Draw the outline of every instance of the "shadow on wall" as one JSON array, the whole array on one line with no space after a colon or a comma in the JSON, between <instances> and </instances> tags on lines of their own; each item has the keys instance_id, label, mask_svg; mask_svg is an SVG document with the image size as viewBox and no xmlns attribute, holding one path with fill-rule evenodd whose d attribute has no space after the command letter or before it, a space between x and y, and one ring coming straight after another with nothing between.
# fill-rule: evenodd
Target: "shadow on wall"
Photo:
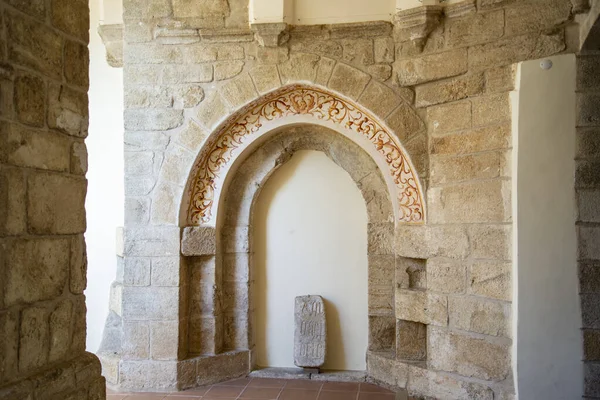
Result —
<instances>
[{"instance_id":1,"label":"shadow on wall","mask_svg":"<svg viewBox=\"0 0 600 400\"><path fill-rule=\"evenodd\" d=\"M290 160L274 172L262 189L254 206L253 229L254 258L253 263L254 334L257 354L257 364L262 367L293 367L294 323L294 297L302 295L320 295L325 299L327 320L327 355L324 369L349 370L366 370L365 357L367 346L368 312L367 297L367 218L366 207L360 191L350 176L323 153L315 151L298 151Z\"/></svg>"}]
</instances>

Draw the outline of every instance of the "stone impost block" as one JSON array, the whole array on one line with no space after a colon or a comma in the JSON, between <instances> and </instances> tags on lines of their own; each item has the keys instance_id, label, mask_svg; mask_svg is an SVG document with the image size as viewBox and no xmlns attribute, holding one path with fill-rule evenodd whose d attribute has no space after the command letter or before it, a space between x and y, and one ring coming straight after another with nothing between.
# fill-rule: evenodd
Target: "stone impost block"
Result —
<instances>
[{"instance_id":1,"label":"stone impost block","mask_svg":"<svg viewBox=\"0 0 600 400\"><path fill-rule=\"evenodd\" d=\"M124 255L132 257L174 256L179 254L180 246L180 228L167 226L148 226L137 228L126 228L124 231Z\"/></svg>"},{"instance_id":2,"label":"stone impost block","mask_svg":"<svg viewBox=\"0 0 600 400\"><path fill-rule=\"evenodd\" d=\"M244 350L242 351L234 351L223 353L210 357L202 357L198 358L197 373L197 385L207 385L247 375L250 371L250 358L249 351Z\"/></svg>"},{"instance_id":3,"label":"stone impost block","mask_svg":"<svg viewBox=\"0 0 600 400\"><path fill-rule=\"evenodd\" d=\"M408 370L409 376L407 388L410 394L419 395L425 395L441 399L465 399L491 400L496 398L492 389L482 384L470 381L461 381L457 376L424 368L417 365L409 365Z\"/></svg>"},{"instance_id":4,"label":"stone impost block","mask_svg":"<svg viewBox=\"0 0 600 400\"><path fill-rule=\"evenodd\" d=\"M372 79L358 100L359 103L364 106L382 119L384 119L395 109L400 105L403 101L392 89L385 85Z\"/></svg>"},{"instance_id":5,"label":"stone impost block","mask_svg":"<svg viewBox=\"0 0 600 400\"><path fill-rule=\"evenodd\" d=\"M469 266L469 287L468 292L477 295L500 300L510 301L512 297L512 281L511 274L512 264L504 262L482 261L478 261Z\"/></svg>"},{"instance_id":6,"label":"stone impost block","mask_svg":"<svg viewBox=\"0 0 600 400\"><path fill-rule=\"evenodd\" d=\"M447 325L448 316L447 311L447 297L436 295L420 290L414 290L396 289L395 303L396 319L422 323L427 325L431 324L443 326Z\"/></svg>"},{"instance_id":7,"label":"stone impost block","mask_svg":"<svg viewBox=\"0 0 600 400\"><path fill-rule=\"evenodd\" d=\"M466 49L457 49L446 52L397 61L395 65L395 70L397 74L399 84L402 86L409 86L459 75L466 73L468 69L467 60L467 53Z\"/></svg>"},{"instance_id":8,"label":"stone impost block","mask_svg":"<svg viewBox=\"0 0 600 400\"><path fill-rule=\"evenodd\" d=\"M448 293L464 293L466 290L467 281L466 266L464 262L458 262L440 258L434 258L427 260L426 272L427 276L427 289L437 292Z\"/></svg>"},{"instance_id":9,"label":"stone impost block","mask_svg":"<svg viewBox=\"0 0 600 400\"><path fill-rule=\"evenodd\" d=\"M123 53L124 31L124 24L110 24L108 25L102 24L98 26L98 33L100 36L106 49L106 58L107 62L111 67L118 68L123 68ZM139 28L132 32L131 26L134 24L128 24L128 29L125 30L128 42L129 43L135 42L134 37L141 33ZM142 40L149 40L152 36L148 29Z\"/></svg>"},{"instance_id":10,"label":"stone impost block","mask_svg":"<svg viewBox=\"0 0 600 400\"><path fill-rule=\"evenodd\" d=\"M411 8L397 12L394 18L395 27L394 31L396 40L402 42L410 41L414 47L417 53L421 52L426 44L428 39L432 33L440 24L443 11L442 7L438 5L423 5L423 6Z\"/></svg>"},{"instance_id":11,"label":"stone impost block","mask_svg":"<svg viewBox=\"0 0 600 400\"><path fill-rule=\"evenodd\" d=\"M473 75L459 77L440 82L417 86L416 91L416 107L426 107L438 104L456 101L481 94L485 86L484 74L475 74Z\"/></svg>"},{"instance_id":12,"label":"stone impost block","mask_svg":"<svg viewBox=\"0 0 600 400\"><path fill-rule=\"evenodd\" d=\"M487 380L495 380L500 381L506 379L511 370L510 355L510 341L505 339L473 337L448 331L444 329L429 326L428 333L429 353L430 365L433 369L460 374L464 376Z\"/></svg>"},{"instance_id":13,"label":"stone impost block","mask_svg":"<svg viewBox=\"0 0 600 400\"><path fill-rule=\"evenodd\" d=\"M37 301L51 299L59 296L62 292L68 278L69 253L70 243L69 239L49 239L34 239L14 241L3 249L5 264L5 280L2 284L4 288L4 305L8 307L19 302L33 303Z\"/></svg>"},{"instance_id":14,"label":"stone impost block","mask_svg":"<svg viewBox=\"0 0 600 400\"><path fill-rule=\"evenodd\" d=\"M504 303L486 300L474 297L456 296L450 296L448 300L449 320L449 326L460 330L484 334L494 336L511 337L511 314L510 303Z\"/></svg>"},{"instance_id":15,"label":"stone impost block","mask_svg":"<svg viewBox=\"0 0 600 400\"><path fill-rule=\"evenodd\" d=\"M216 254L216 233L214 227L186 227L183 232L182 243L182 254L186 256L195 256L212 255Z\"/></svg>"},{"instance_id":16,"label":"stone impost block","mask_svg":"<svg viewBox=\"0 0 600 400\"><path fill-rule=\"evenodd\" d=\"M408 365L395 360L392 353L367 351L367 369L369 376L377 381L379 381L395 387L406 387L408 380Z\"/></svg>"},{"instance_id":17,"label":"stone impost block","mask_svg":"<svg viewBox=\"0 0 600 400\"><path fill-rule=\"evenodd\" d=\"M469 233L472 249L472 257L478 259L509 260L512 258L512 225L472 225L469 229Z\"/></svg>"},{"instance_id":18,"label":"stone impost block","mask_svg":"<svg viewBox=\"0 0 600 400\"><path fill-rule=\"evenodd\" d=\"M175 128L183 124L184 119L182 110L168 109L127 109L124 114L125 124L125 130L142 131L162 131Z\"/></svg>"},{"instance_id":19,"label":"stone impost block","mask_svg":"<svg viewBox=\"0 0 600 400\"><path fill-rule=\"evenodd\" d=\"M254 32L258 41L261 46L272 47L276 47L285 44L289 38L288 27L287 23L261 23L257 24L251 24L251 28Z\"/></svg>"},{"instance_id":20,"label":"stone impost block","mask_svg":"<svg viewBox=\"0 0 600 400\"><path fill-rule=\"evenodd\" d=\"M173 287L123 287L123 316L124 320L135 320L142 321L151 319L170 320L177 320L179 313L179 288Z\"/></svg>"}]
</instances>

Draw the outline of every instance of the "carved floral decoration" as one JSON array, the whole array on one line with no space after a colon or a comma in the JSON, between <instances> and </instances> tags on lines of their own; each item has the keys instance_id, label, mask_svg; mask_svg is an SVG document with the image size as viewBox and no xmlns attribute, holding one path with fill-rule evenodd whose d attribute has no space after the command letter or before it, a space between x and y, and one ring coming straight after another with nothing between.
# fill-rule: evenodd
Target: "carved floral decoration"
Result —
<instances>
[{"instance_id":1,"label":"carved floral decoration","mask_svg":"<svg viewBox=\"0 0 600 400\"><path fill-rule=\"evenodd\" d=\"M397 188L399 211L399 221L407 223L424 223L424 213L422 196L417 178L409 161L401 147L390 133L374 118L351 103L321 89L310 88L300 85L294 85L272 92L258 102L252 103L233 115L222 124L220 130L205 146L192 172L194 177L189 189L191 198L188 214L190 224L208 223L211 217L218 178L224 169L235 157L235 153L250 136L257 131L267 122L295 115L308 115L318 119L332 122L365 137L385 159Z\"/></svg>"}]
</instances>

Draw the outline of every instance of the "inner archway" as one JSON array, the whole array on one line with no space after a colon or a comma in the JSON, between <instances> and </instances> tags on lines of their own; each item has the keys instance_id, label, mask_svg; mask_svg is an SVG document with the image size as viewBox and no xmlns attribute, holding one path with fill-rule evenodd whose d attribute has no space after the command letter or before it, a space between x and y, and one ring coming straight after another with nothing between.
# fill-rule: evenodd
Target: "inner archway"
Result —
<instances>
[{"instance_id":1,"label":"inner archway","mask_svg":"<svg viewBox=\"0 0 600 400\"><path fill-rule=\"evenodd\" d=\"M322 152L311 150L301 150L269 177L255 203L253 222L254 252L254 285L256 360L258 367L293 367L294 321L293 305L295 296L314 294L322 296L325 301L327 316L327 353L324 370L366 370L365 354L368 340L368 308L367 283L368 279L367 228L368 218L362 194L348 173L332 161Z\"/></svg>"}]
</instances>

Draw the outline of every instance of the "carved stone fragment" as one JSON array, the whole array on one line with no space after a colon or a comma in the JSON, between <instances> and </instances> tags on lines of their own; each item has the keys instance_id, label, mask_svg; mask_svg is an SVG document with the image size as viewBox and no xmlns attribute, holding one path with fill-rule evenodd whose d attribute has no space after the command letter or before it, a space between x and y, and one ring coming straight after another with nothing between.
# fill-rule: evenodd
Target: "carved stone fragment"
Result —
<instances>
[{"instance_id":1,"label":"carved stone fragment","mask_svg":"<svg viewBox=\"0 0 600 400\"><path fill-rule=\"evenodd\" d=\"M326 324L325 309L323 300L320 296L308 295L296 297L295 302L295 324L294 347L294 362L296 366L308 368L317 368L322 366L325 362L326 348Z\"/></svg>"}]
</instances>

